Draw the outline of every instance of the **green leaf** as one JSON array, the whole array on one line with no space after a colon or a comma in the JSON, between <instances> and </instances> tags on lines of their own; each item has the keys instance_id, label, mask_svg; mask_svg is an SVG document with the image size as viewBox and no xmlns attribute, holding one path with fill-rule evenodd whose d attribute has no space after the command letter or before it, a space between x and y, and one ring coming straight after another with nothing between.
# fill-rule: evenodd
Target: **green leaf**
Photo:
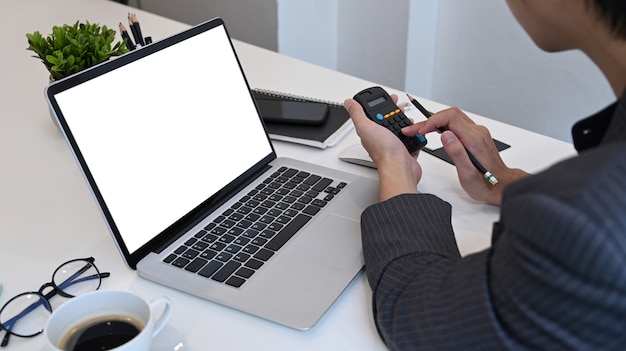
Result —
<instances>
[{"instance_id":1,"label":"green leaf","mask_svg":"<svg viewBox=\"0 0 626 351\"><path fill-rule=\"evenodd\" d=\"M26 49L34 52L33 57L40 59L56 80L106 60L113 56L118 56L128 52L125 40L115 42L116 31L107 27L94 23L77 21L70 25L56 26L52 27L52 33L45 37L38 31L26 34L28 45Z\"/></svg>"}]
</instances>

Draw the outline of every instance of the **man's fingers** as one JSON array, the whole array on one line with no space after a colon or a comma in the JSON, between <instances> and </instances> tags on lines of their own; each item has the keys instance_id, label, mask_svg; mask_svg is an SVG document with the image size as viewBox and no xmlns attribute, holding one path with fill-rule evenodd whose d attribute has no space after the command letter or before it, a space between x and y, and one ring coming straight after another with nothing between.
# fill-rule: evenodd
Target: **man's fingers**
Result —
<instances>
[{"instance_id":1,"label":"man's fingers","mask_svg":"<svg viewBox=\"0 0 626 351\"><path fill-rule=\"evenodd\" d=\"M471 161L470 161L466 150L464 146L454 133L450 131L446 131L441 134L441 139L444 149L455 165L458 170L465 168L472 167Z\"/></svg>"}]
</instances>

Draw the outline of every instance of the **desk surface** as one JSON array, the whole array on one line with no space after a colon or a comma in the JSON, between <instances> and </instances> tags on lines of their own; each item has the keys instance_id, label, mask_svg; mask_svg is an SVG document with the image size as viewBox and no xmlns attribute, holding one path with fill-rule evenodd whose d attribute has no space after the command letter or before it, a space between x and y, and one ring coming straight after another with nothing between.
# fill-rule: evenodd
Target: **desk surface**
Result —
<instances>
[{"instance_id":1,"label":"desk surface","mask_svg":"<svg viewBox=\"0 0 626 351\"><path fill-rule=\"evenodd\" d=\"M363 273L357 277L317 325L307 332L292 330L142 279L124 265L84 180L63 138L51 120L42 92L48 80L44 66L27 51L25 34L38 30L45 34L50 33L52 26L83 20L104 24L112 28L125 19L129 11L137 14L144 34L158 40L185 29L187 25L104 0L24 0L5 3L0 14L0 21L7 30L0 31L0 44L2 48L3 84L0 105L3 111L0 116L0 282L4 284L0 305L21 291L34 290L50 279L55 267L66 260L79 257L95 256L98 267L113 274L103 284L103 289L129 289L147 298L164 294L174 301L174 312L169 324L155 342L154 350L183 350L229 349L368 350L385 349L376 333L370 308L371 293ZM300 61L237 41L236 48L251 86L338 101L375 84ZM467 254L489 247L492 222L498 219L498 208L473 202L461 189L453 166L424 153L419 159L425 172L419 190L438 195L453 204L453 223L461 252ZM493 137L512 145L501 154L507 164L534 172L575 153L569 144L472 114L477 122L490 128ZM325 150L281 142L274 143L279 156L288 156L376 178L376 171L337 160L338 153L346 147L359 142L353 131L336 146ZM28 339L12 337L8 350L38 350L43 348L43 336ZM424 99L427 109L438 110L444 106ZM51 304L58 306L65 299L55 296ZM107 103L94 97L94 104ZM116 99L120 92L115 92L110 99ZM402 92L389 89L403 97Z\"/></svg>"}]
</instances>

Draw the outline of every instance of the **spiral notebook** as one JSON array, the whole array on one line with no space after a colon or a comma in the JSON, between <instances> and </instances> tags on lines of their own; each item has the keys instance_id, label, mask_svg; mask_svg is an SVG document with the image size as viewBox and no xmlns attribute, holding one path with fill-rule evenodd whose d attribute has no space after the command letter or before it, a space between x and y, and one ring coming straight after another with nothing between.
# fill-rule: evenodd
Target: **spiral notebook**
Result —
<instances>
[{"instance_id":1,"label":"spiral notebook","mask_svg":"<svg viewBox=\"0 0 626 351\"><path fill-rule=\"evenodd\" d=\"M288 100L297 101L322 102L329 106L329 114L325 123L319 126L305 125L298 125L278 123L266 123L266 129L271 139L303 144L324 149L325 148L334 145L349 132L352 130L353 125L347 112L341 103L313 98L294 95L282 92L260 89L252 89L253 96L257 99Z\"/></svg>"}]
</instances>

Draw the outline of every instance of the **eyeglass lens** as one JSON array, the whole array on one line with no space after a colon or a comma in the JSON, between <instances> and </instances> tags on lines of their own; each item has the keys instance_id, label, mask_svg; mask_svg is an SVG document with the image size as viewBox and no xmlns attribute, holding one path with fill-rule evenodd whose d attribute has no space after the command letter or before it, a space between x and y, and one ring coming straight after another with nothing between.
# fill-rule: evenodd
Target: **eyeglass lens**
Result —
<instances>
[{"instance_id":1,"label":"eyeglass lens","mask_svg":"<svg viewBox=\"0 0 626 351\"><path fill-rule=\"evenodd\" d=\"M95 266L91 262L83 260L77 260L73 261L70 261L60 266L53 274L53 283L62 295L71 297L80 295L89 292L97 290L99 288L101 281L99 273Z\"/></svg>"},{"instance_id":2,"label":"eyeglass lens","mask_svg":"<svg viewBox=\"0 0 626 351\"><path fill-rule=\"evenodd\" d=\"M46 321L52 311L48 299L57 293L66 297L73 297L96 290L100 287L102 277L107 277L109 273L101 274L92 262L93 258L68 261L56 269L52 278L52 284L48 283L43 285L39 292L31 292L23 293L9 300L0 310L0 326L10 334L25 337L34 336L42 332ZM51 286L55 288L44 296L42 290ZM2 345L6 345L8 338L8 333Z\"/></svg>"},{"instance_id":3,"label":"eyeglass lens","mask_svg":"<svg viewBox=\"0 0 626 351\"><path fill-rule=\"evenodd\" d=\"M0 318L3 328L15 335L26 337L35 335L41 332L46 321L51 311L51 307L47 300L40 294L35 292L33 293L24 293L17 296L11 300L5 305L0 314Z\"/></svg>"}]
</instances>

